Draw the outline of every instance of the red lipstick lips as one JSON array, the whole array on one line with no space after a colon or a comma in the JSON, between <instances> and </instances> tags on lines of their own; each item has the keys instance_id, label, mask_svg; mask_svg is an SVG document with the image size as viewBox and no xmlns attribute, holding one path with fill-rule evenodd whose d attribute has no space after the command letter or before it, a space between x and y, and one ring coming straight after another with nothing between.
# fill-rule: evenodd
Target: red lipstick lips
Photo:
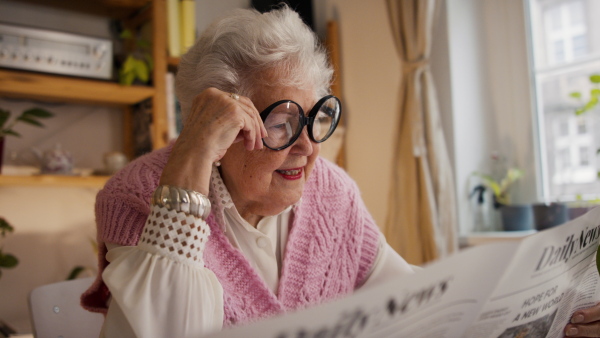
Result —
<instances>
[{"instance_id":1,"label":"red lipstick lips","mask_svg":"<svg viewBox=\"0 0 600 338\"><path fill-rule=\"evenodd\" d=\"M303 175L303 169L301 166L300 168L296 168L281 170L276 170L276 172L284 178L290 180L295 180L300 179Z\"/></svg>"}]
</instances>

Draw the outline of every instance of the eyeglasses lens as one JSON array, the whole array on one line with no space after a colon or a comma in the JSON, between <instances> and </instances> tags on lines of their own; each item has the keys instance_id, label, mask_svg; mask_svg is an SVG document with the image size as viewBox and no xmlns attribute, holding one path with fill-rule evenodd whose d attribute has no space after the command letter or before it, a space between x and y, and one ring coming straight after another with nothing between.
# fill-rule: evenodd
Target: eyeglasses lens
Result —
<instances>
[{"instance_id":1,"label":"eyeglasses lens","mask_svg":"<svg viewBox=\"0 0 600 338\"><path fill-rule=\"evenodd\" d=\"M336 123L339 118L340 112L340 106L339 102L336 98L332 97L326 101L322 104L314 118L314 121L312 127L312 134L316 142L320 142L326 139L333 133L334 129Z\"/></svg>"},{"instance_id":2,"label":"eyeglasses lens","mask_svg":"<svg viewBox=\"0 0 600 338\"><path fill-rule=\"evenodd\" d=\"M269 114L264 122L264 125L267 131L268 136L263 140L268 147L273 148L279 148L288 144L300 128L300 111L298 105L292 102L285 102L275 107Z\"/></svg>"}]
</instances>

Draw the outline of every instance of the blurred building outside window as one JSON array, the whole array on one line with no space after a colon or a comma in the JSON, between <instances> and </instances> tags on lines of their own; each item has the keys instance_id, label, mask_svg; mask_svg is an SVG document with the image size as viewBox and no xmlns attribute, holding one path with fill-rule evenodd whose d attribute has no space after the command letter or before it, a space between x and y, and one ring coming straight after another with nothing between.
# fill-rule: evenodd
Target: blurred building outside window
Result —
<instances>
[{"instance_id":1,"label":"blurred building outside window","mask_svg":"<svg viewBox=\"0 0 600 338\"><path fill-rule=\"evenodd\" d=\"M600 198L600 156L595 151L600 148L600 105L593 110L578 116L573 112L582 104L569 96L571 92L580 91L587 102L592 85L588 77L593 74L600 74L600 20L594 19L600 16L600 0L527 0L527 13L528 18L533 66L532 70L537 116L539 144L545 198L554 201L592 200Z\"/></svg>"}]
</instances>

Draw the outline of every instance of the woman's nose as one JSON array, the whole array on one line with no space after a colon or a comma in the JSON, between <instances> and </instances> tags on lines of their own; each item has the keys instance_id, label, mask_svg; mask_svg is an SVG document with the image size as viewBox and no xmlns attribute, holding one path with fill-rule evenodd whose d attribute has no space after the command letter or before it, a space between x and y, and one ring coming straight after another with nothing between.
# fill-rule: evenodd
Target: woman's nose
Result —
<instances>
[{"instance_id":1,"label":"woman's nose","mask_svg":"<svg viewBox=\"0 0 600 338\"><path fill-rule=\"evenodd\" d=\"M313 153L314 149L318 144L312 142L308 134L307 125L302 130L300 135L297 140L293 143L291 153L296 155L309 156Z\"/></svg>"}]
</instances>

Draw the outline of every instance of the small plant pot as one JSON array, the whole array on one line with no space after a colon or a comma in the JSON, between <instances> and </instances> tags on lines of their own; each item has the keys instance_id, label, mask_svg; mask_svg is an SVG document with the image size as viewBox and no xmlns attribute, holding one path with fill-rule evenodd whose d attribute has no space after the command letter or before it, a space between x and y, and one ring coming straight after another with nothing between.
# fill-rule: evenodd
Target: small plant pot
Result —
<instances>
[{"instance_id":1,"label":"small plant pot","mask_svg":"<svg viewBox=\"0 0 600 338\"><path fill-rule=\"evenodd\" d=\"M566 204L562 203L551 203L549 204L534 204L533 206L535 225L535 230L544 230L568 222L570 218L568 208Z\"/></svg>"},{"instance_id":2,"label":"small plant pot","mask_svg":"<svg viewBox=\"0 0 600 338\"><path fill-rule=\"evenodd\" d=\"M503 205L499 208L501 213L503 230L506 231L517 231L532 230L534 222L533 221L533 214L532 210L531 205L527 204L525 205Z\"/></svg>"},{"instance_id":3,"label":"small plant pot","mask_svg":"<svg viewBox=\"0 0 600 338\"><path fill-rule=\"evenodd\" d=\"M594 207L569 207L568 209L569 219L572 220L577 218L583 215L593 208Z\"/></svg>"}]
</instances>

